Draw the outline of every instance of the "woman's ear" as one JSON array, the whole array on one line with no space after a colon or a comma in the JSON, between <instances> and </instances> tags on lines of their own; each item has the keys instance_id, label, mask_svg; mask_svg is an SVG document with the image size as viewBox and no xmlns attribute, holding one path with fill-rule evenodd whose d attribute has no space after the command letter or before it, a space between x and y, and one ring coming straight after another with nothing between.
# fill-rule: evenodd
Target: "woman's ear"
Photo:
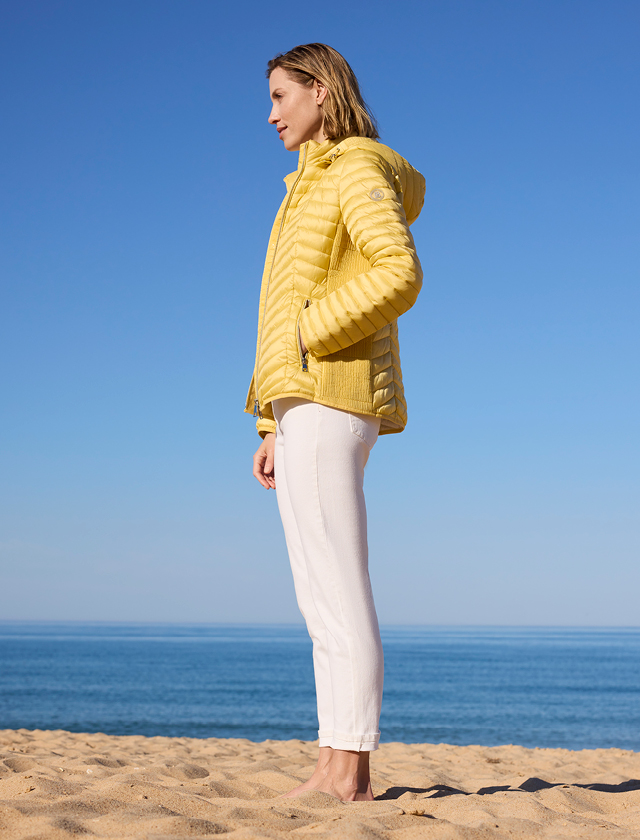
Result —
<instances>
[{"instance_id":1,"label":"woman's ear","mask_svg":"<svg viewBox=\"0 0 640 840\"><path fill-rule=\"evenodd\" d=\"M316 95L316 105L322 105L327 95L328 91L326 87L315 79L314 83Z\"/></svg>"}]
</instances>

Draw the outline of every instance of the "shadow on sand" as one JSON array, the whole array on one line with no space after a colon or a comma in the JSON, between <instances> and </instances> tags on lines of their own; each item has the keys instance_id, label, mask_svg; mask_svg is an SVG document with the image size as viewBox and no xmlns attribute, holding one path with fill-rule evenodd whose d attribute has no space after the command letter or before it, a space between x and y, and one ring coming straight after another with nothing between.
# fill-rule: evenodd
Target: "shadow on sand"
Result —
<instances>
[{"instance_id":1,"label":"shadow on sand","mask_svg":"<svg viewBox=\"0 0 640 840\"><path fill-rule=\"evenodd\" d=\"M572 783L551 783L536 777L531 777L516 788L506 785L499 785L481 788L476 791L467 791L444 785L434 785L428 788L406 787L391 787L375 799L380 800L394 800L406 793L425 794L430 792L431 796L424 798L435 798L453 795L488 795L498 792L535 792L556 787L569 788L579 788L611 793L622 793L640 790L640 780L633 779L617 784L591 783L584 784Z\"/></svg>"}]
</instances>

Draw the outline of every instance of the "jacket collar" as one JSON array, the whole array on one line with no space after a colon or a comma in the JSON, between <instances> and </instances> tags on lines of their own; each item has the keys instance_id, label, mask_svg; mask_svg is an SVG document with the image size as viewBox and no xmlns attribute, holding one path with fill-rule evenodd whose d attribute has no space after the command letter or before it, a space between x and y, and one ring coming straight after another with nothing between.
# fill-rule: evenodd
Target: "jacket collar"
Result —
<instances>
[{"instance_id":1,"label":"jacket collar","mask_svg":"<svg viewBox=\"0 0 640 840\"><path fill-rule=\"evenodd\" d=\"M298 165L296 171L290 173L283 179L288 189L292 186L302 169L315 168L327 169L341 150L339 146L345 142L345 138L338 138L336 139L326 140L320 143L312 140L307 141L300 146L299 152Z\"/></svg>"},{"instance_id":2,"label":"jacket collar","mask_svg":"<svg viewBox=\"0 0 640 840\"><path fill-rule=\"evenodd\" d=\"M380 147L379 143L368 138L356 136L348 136L324 141L320 143L310 140L302 144L299 151L298 165L296 170L283 178L288 189L290 189L304 166L305 170L313 168L327 169L334 160L349 148L361 148Z\"/></svg>"},{"instance_id":3,"label":"jacket collar","mask_svg":"<svg viewBox=\"0 0 640 840\"><path fill-rule=\"evenodd\" d=\"M316 166L327 167L341 154L351 148L381 148L379 142L365 137L355 136L349 136L324 141L320 143L310 140L300 146L297 173L303 166Z\"/></svg>"},{"instance_id":4,"label":"jacket collar","mask_svg":"<svg viewBox=\"0 0 640 840\"><path fill-rule=\"evenodd\" d=\"M328 166L331 162L331 155L334 149L339 143L339 139L327 140L320 143L310 140L302 144L299 151L298 172L304 163L305 166Z\"/></svg>"}]
</instances>

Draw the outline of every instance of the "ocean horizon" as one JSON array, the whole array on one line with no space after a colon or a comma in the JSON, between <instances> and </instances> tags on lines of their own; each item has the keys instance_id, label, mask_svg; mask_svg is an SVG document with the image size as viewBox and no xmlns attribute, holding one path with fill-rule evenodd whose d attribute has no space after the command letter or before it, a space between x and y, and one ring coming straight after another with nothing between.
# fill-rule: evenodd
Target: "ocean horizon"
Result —
<instances>
[{"instance_id":1,"label":"ocean horizon","mask_svg":"<svg viewBox=\"0 0 640 840\"><path fill-rule=\"evenodd\" d=\"M122 735L246 738L253 741L317 738L311 644L303 624L210 624L123 622L0 621L0 729L54 729ZM380 729L382 742L472 744L580 749L616 747L640 752L640 627L541 627L394 625L381 627L385 657L385 685Z\"/></svg>"}]
</instances>

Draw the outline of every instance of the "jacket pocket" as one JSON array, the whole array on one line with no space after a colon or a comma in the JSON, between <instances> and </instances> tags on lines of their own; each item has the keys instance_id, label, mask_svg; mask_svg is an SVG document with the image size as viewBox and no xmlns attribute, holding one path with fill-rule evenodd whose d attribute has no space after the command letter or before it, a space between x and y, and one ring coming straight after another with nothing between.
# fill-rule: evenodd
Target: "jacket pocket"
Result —
<instances>
[{"instance_id":1,"label":"jacket pocket","mask_svg":"<svg viewBox=\"0 0 640 840\"><path fill-rule=\"evenodd\" d=\"M300 321L303 311L310 305L311 301L306 299L301 309L296 322L296 340L301 368L304 372L308 372L308 351L304 354L302 350L300 327Z\"/></svg>"}]
</instances>

